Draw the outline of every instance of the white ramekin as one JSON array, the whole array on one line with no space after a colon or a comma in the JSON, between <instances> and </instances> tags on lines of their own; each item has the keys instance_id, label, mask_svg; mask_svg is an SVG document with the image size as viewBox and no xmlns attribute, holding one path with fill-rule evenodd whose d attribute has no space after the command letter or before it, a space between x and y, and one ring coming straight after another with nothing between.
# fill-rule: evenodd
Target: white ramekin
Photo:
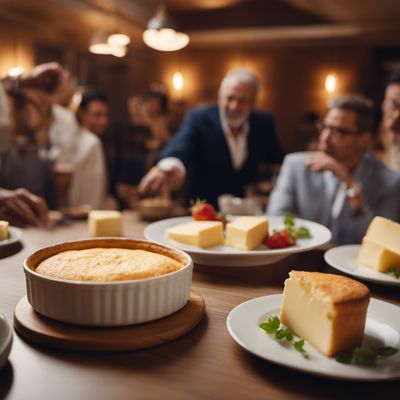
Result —
<instances>
[{"instance_id":1,"label":"white ramekin","mask_svg":"<svg viewBox=\"0 0 400 400\"><path fill-rule=\"evenodd\" d=\"M141 323L158 319L174 313L186 305L190 295L193 265L191 257L184 252L170 247L142 240L118 238L99 238L61 243L43 248L30 255L24 262L24 270L26 278L28 300L34 310L41 314L56 320L73 324L92 326L121 326ZM103 282L74 281L51 278L34 272L41 261L63 251L85 249L94 247L110 248L144 249L149 251L166 255L182 263L185 267L175 272L153 278L138 280Z\"/></svg>"}]
</instances>

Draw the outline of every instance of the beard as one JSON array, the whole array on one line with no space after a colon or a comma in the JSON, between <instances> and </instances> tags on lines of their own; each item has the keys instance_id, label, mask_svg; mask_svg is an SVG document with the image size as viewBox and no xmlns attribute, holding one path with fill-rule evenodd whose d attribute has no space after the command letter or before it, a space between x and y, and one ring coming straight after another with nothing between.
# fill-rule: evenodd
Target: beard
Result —
<instances>
[{"instance_id":1,"label":"beard","mask_svg":"<svg viewBox=\"0 0 400 400\"><path fill-rule=\"evenodd\" d=\"M222 109L221 111L224 118L229 126L233 128L239 128L243 126L246 122L248 118L248 115L246 114L228 113L226 110Z\"/></svg>"}]
</instances>

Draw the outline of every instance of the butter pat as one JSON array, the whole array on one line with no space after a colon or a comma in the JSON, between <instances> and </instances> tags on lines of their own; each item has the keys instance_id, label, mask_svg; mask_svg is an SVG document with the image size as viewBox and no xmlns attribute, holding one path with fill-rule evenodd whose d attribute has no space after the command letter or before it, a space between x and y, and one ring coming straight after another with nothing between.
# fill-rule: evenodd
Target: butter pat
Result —
<instances>
[{"instance_id":1,"label":"butter pat","mask_svg":"<svg viewBox=\"0 0 400 400\"><path fill-rule=\"evenodd\" d=\"M226 245L243 250L252 250L258 247L268 235L268 223L265 217L242 216L237 218L232 222L228 223L226 227Z\"/></svg>"},{"instance_id":2,"label":"butter pat","mask_svg":"<svg viewBox=\"0 0 400 400\"><path fill-rule=\"evenodd\" d=\"M281 321L298 336L304 339L326 356L332 356L341 352L350 350L362 344L364 334L366 315L370 297L368 288L359 282L343 276L314 272L290 271L290 278L285 281L281 313Z\"/></svg>"},{"instance_id":3,"label":"butter pat","mask_svg":"<svg viewBox=\"0 0 400 400\"><path fill-rule=\"evenodd\" d=\"M398 239L400 235L400 224L397 223L382 217L375 217L370 224L366 234L363 239L361 247L357 259L358 263L374 269L380 272L386 272L391 268L400 268L400 244Z\"/></svg>"},{"instance_id":4,"label":"butter pat","mask_svg":"<svg viewBox=\"0 0 400 400\"><path fill-rule=\"evenodd\" d=\"M100 210L94 210L89 212L88 221L89 230L89 234L94 237L122 236L122 217L120 211Z\"/></svg>"},{"instance_id":5,"label":"butter pat","mask_svg":"<svg viewBox=\"0 0 400 400\"><path fill-rule=\"evenodd\" d=\"M193 222L184 223L167 229L166 233L168 238L174 240L187 244L204 248L223 244L224 240L223 231L223 226L222 222L216 221L191 221Z\"/></svg>"},{"instance_id":6,"label":"butter pat","mask_svg":"<svg viewBox=\"0 0 400 400\"><path fill-rule=\"evenodd\" d=\"M9 238L9 223L8 221L0 220L0 241L5 240Z\"/></svg>"}]
</instances>

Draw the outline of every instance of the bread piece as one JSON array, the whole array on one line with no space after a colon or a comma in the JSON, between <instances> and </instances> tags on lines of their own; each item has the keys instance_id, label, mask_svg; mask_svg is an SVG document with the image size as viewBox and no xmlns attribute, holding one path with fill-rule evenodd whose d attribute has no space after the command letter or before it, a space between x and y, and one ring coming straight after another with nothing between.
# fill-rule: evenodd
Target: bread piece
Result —
<instances>
[{"instance_id":1,"label":"bread piece","mask_svg":"<svg viewBox=\"0 0 400 400\"><path fill-rule=\"evenodd\" d=\"M283 302L281 312L281 321L298 336L304 339L325 355L330 356L349 350L361 345L363 339L367 309L370 297L369 290L364 284L344 276L314 272L293 271L289 273L290 278L286 280L283 295Z\"/></svg>"}]
</instances>

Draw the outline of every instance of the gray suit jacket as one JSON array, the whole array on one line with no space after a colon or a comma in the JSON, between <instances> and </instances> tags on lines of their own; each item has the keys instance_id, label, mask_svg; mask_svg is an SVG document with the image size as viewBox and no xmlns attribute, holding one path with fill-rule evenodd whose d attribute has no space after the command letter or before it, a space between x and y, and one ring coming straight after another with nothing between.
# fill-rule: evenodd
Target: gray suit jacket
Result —
<instances>
[{"instance_id":1,"label":"gray suit jacket","mask_svg":"<svg viewBox=\"0 0 400 400\"><path fill-rule=\"evenodd\" d=\"M338 180L330 171L316 172L309 169L305 163L312 153L306 152L289 154L284 161L276 185L270 197L267 214L272 215L281 215L288 211L292 211L296 216L320 223L331 229L333 237L332 241L337 244L360 243L372 218L377 215L389 218L396 221L400 221L400 175L388 169L375 157L369 153L365 153L361 161L353 173L353 177L362 184L366 209L361 215L354 216ZM341 196L337 212L332 215L333 204L338 205L337 199Z\"/></svg>"}]
</instances>

